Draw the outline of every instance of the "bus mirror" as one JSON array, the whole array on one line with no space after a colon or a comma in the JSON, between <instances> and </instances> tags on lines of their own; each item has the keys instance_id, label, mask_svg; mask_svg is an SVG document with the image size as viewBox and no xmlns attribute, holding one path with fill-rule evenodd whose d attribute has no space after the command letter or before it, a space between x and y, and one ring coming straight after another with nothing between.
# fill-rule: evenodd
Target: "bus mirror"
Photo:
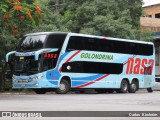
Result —
<instances>
[{"instance_id":1,"label":"bus mirror","mask_svg":"<svg viewBox=\"0 0 160 120\"><path fill-rule=\"evenodd\" d=\"M6 54L6 62L8 62L9 58L10 55L15 53L17 51L12 51Z\"/></svg>"}]
</instances>

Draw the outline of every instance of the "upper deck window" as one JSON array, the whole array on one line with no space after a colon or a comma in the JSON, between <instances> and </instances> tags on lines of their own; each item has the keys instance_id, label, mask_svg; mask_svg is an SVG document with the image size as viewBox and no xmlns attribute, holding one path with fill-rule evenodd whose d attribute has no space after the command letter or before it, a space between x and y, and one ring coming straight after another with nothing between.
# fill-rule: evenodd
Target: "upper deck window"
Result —
<instances>
[{"instance_id":1,"label":"upper deck window","mask_svg":"<svg viewBox=\"0 0 160 120\"><path fill-rule=\"evenodd\" d=\"M153 46L152 44L142 43L133 42L125 41L121 41L117 39L118 40L110 40L104 39L94 38L79 36L71 36L68 43L66 51L79 50L97 51L104 52L118 53L125 54L141 55L145 55L150 56L148 55L153 55Z\"/></svg>"},{"instance_id":2,"label":"upper deck window","mask_svg":"<svg viewBox=\"0 0 160 120\"><path fill-rule=\"evenodd\" d=\"M17 51L31 51L41 49L43 48L44 40L45 42L46 35L36 35L32 36L26 36L22 38L22 40L17 49Z\"/></svg>"},{"instance_id":3,"label":"upper deck window","mask_svg":"<svg viewBox=\"0 0 160 120\"><path fill-rule=\"evenodd\" d=\"M62 48L62 46L66 37L66 34L51 34L53 35L49 35L44 46L44 48Z\"/></svg>"}]
</instances>

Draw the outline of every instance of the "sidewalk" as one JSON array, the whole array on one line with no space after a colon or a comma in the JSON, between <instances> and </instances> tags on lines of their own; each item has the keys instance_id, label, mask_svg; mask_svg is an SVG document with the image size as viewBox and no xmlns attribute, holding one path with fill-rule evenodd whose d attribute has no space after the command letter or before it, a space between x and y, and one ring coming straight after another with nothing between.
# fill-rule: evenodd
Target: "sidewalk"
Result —
<instances>
[{"instance_id":1,"label":"sidewalk","mask_svg":"<svg viewBox=\"0 0 160 120\"><path fill-rule=\"evenodd\" d=\"M23 90L15 90L17 91L13 90L0 92L0 94L11 95L15 95L13 94L17 95L19 94L22 95L31 94L35 94L35 92L30 90L25 89Z\"/></svg>"}]
</instances>

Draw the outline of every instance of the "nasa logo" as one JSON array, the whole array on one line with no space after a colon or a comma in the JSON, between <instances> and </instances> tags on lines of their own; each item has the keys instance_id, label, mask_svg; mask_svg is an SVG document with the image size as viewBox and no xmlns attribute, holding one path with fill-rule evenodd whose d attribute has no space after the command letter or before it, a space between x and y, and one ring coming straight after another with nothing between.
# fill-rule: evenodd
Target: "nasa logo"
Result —
<instances>
[{"instance_id":1,"label":"nasa logo","mask_svg":"<svg viewBox=\"0 0 160 120\"><path fill-rule=\"evenodd\" d=\"M146 74L146 70L147 70L147 74L152 74L153 69L154 65L154 60L152 59L147 59L133 58L129 58L127 64L126 74Z\"/></svg>"}]
</instances>

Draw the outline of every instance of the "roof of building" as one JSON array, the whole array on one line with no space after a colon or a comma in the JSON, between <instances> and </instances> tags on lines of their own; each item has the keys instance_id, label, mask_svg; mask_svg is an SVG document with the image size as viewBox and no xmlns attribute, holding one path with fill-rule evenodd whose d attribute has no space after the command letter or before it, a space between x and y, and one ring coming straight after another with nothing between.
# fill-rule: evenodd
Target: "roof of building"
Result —
<instances>
[{"instance_id":1,"label":"roof of building","mask_svg":"<svg viewBox=\"0 0 160 120\"><path fill-rule=\"evenodd\" d=\"M144 5L143 8L145 8L155 6L160 5L160 3L155 3L157 4L148 5Z\"/></svg>"}]
</instances>

